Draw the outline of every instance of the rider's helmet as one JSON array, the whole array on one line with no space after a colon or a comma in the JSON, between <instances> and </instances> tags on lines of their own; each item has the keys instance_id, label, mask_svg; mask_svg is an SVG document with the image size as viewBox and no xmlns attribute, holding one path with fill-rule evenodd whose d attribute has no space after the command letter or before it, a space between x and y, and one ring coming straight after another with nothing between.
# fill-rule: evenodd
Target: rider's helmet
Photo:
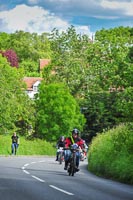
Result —
<instances>
[{"instance_id":1,"label":"rider's helmet","mask_svg":"<svg viewBox=\"0 0 133 200\"><path fill-rule=\"evenodd\" d=\"M64 136L60 136L60 141L64 141L65 139L65 137Z\"/></svg>"},{"instance_id":2,"label":"rider's helmet","mask_svg":"<svg viewBox=\"0 0 133 200\"><path fill-rule=\"evenodd\" d=\"M72 134L77 134L78 135L79 134L79 130L75 128L75 129L72 130Z\"/></svg>"}]
</instances>

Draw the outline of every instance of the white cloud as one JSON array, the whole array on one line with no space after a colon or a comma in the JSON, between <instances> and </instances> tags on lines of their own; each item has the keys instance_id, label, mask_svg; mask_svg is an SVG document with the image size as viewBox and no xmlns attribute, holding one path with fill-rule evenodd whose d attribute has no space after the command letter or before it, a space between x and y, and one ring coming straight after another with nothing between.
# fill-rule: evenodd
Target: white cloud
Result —
<instances>
[{"instance_id":1,"label":"white cloud","mask_svg":"<svg viewBox=\"0 0 133 200\"><path fill-rule=\"evenodd\" d=\"M35 32L41 33L47 31L47 32L51 31L51 29L55 28L55 27L59 29L60 28L65 29L69 24L65 21L64 21L50 13L46 10L42 9L42 8L37 6L31 7L29 7L25 5L20 5L18 6L17 6L13 9L9 11L4 11L0 13L0 18L6 25L9 31L13 32L17 30L22 30L26 31Z\"/></svg>"},{"instance_id":2,"label":"white cloud","mask_svg":"<svg viewBox=\"0 0 133 200\"><path fill-rule=\"evenodd\" d=\"M90 32L90 30L88 26L76 26L75 28L77 33L82 34L86 34L90 36L91 38L94 33L92 32Z\"/></svg>"},{"instance_id":3,"label":"white cloud","mask_svg":"<svg viewBox=\"0 0 133 200\"><path fill-rule=\"evenodd\" d=\"M56 28L61 31L63 30L65 31L70 25L67 21L63 20L60 18L54 15L54 13L50 13L50 12L46 10L41 7L36 6L32 7L27 6L23 4L24 5L19 5L14 8L14 9L7 11L0 12L0 20L2 20L2 25L3 23L5 27L4 28L10 32L14 32L17 30L21 30L31 32L36 32L39 34L41 34L43 32L48 32L52 31L53 28ZM89 28L86 26L76 26L77 31L81 33L84 33L89 34L90 32Z\"/></svg>"},{"instance_id":4,"label":"white cloud","mask_svg":"<svg viewBox=\"0 0 133 200\"><path fill-rule=\"evenodd\" d=\"M114 1L102 0L101 5L103 8L107 9L118 10L122 10L122 14L123 12L124 14L129 16L133 16L133 2L122 2Z\"/></svg>"}]
</instances>

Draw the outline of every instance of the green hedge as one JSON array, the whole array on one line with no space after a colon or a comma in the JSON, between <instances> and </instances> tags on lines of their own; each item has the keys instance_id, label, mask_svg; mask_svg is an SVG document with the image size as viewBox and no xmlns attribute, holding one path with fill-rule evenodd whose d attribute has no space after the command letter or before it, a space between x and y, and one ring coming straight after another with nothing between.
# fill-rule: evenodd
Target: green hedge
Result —
<instances>
[{"instance_id":1,"label":"green hedge","mask_svg":"<svg viewBox=\"0 0 133 200\"><path fill-rule=\"evenodd\" d=\"M91 145L90 146L88 156L89 165L88 166L89 170L98 175L117 180L124 183L133 184L133 123L129 123L125 125L123 124L122 124L115 128L110 130L107 132L100 134L95 138L93 140Z\"/></svg>"}]
</instances>

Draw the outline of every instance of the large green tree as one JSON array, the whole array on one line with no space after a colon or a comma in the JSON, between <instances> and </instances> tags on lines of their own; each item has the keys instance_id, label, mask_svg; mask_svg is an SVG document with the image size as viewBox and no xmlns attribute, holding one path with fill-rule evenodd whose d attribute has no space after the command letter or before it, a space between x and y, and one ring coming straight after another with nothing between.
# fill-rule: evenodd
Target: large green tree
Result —
<instances>
[{"instance_id":1,"label":"large green tree","mask_svg":"<svg viewBox=\"0 0 133 200\"><path fill-rule=\"evenodd\" d=\"M88 81L89 85L89 91L86 90L85 104L87 108L84 112L87 119L88 129L90 132L95 130L96 132L100 132L104 129L109 128L121 122L132 121L132 110L131 108L133 96L131 91L132 91L133 84L132 80L133 74L133 65L131 61L131 48L133 40L133 37L131 33L132 28L126 27L127 28L121 27L111 29L98 31L95 36L95 40L93 44L88 49L88 60L90 68Z\"/></svg>"},{"instance_id":2,"label":"large green tree","mask_svg":"<svg viewBox=\"0 0 133 200\"><path fill-rule=\"evenodd\" d=\"M38 134L39 134L46 139L50 141L51 140L57 140L61 134L62 135L68 136L71 132L71 130L75 127L82 131L85 120L84 116L81 114L80 109L76 101L70 93L68 88L62 84L60 83L46 85L42 82L40 87L39 94L37 97L36 102L37 109L36 112L37 125L36 123L37 130L36 130Z\"/></svg>"},{"instance_id":3,"label":"large green tree","mask_svg":"<svg viewBox=\"0 0 133 200\"><path fill-rule=\"evenodd\" d=\"M51 54L50 45L47 34L43 33L42 35L38 35L37 33L32 33L20 31L16 31L16 32L11 34L10 39L10 48L13 48L17 54L19 58L20 63L21 62L24 60L30 60L35 61L38 63L40 58L50 58Z\"/></svg>"},{"instance_id":4,"label":"large green tree","mask_svg":"<svg viewBox=\"0 0 133 200\"><path fill-rule=\"evenodd\" d=\"M15 68L12 68L7 61L5 57L4 59L0 54L0 132L1 134L5 132L10 129L17 129L17 126L18 122L23 122L27 126L28 124L32 124L34 121L34 111L33 106L31 101L25 93L25 86L22 80L22 76L21 71ZM30 111L29 113L29 109L30 107Z\"/></svg>"},{"instance_id":5,"label":"large green tree","mask_svg":"<svg viewBox=\"0 0 133 200\"><path fill-rule=\"evenodd\" d=\"M77 34L75 28L72 26L68 28L66 32L64 32L60 33L58 30L54 29L52 33L50 38L52 51L53 52L52 57L52 70L56 71L55 72L55 75L54 80L58 82L63 82L69 86L70 91L73 96L82 96L84 86L85 88L86 86L87 81L86 76L88 69L89 71L87 57L88 44L91 42L88 35L85 35ZM45 72L44 70L44 74L45 76Z\"/></svg>"}]
</instances>

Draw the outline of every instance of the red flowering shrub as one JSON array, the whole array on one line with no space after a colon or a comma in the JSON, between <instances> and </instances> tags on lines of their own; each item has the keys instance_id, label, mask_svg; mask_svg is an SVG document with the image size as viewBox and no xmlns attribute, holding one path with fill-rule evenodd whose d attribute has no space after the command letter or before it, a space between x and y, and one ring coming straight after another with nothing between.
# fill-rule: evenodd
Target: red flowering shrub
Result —
<instances>
[{"instance_id":1,"label":"red flowering shrub","mask_svg":"<svg viewBox=\"0 0 133 200\"><path fill-rule=\"evenodd\" d=\"M0 52L4 58L5 57L6 57L8 62L9 62L12 67L14 67L18 68L18 59L17 54L13 51L15 50L10 49L5 51L0 51Z\"/></svg>"}]
</instances>

